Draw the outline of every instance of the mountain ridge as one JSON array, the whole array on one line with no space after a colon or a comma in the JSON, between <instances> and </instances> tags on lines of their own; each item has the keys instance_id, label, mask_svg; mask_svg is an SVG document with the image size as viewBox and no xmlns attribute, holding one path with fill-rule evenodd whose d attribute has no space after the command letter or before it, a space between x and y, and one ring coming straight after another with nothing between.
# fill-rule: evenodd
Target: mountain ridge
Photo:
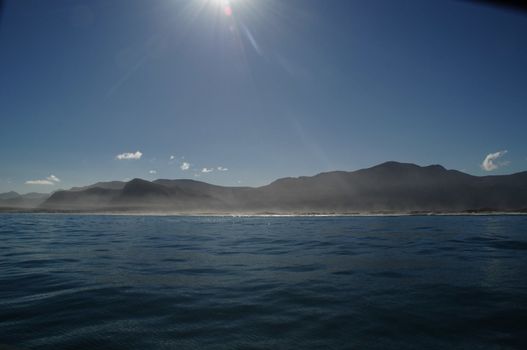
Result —
<instances>
[{"instance_id":1,"label":"mountain ridge","mask_svg":"<svg viewBox=\"0 0 527 350\"><path fill-rule=\"evenodd\" d=\"M310 176L280 178L266 185L258 187L236 187L220 186L189 179L160 179L149 181L137 178L127 182L111 181L55 192L35 207L37 211L123 211L165 212L186 214L203 213L275 213L280 214L307 213L444 212L494 211L525 211L527 207L527 171L508 175L474 176L455 170L449 170L438 164L425 166L389 161L372 167L349 172L345 171L325 172Z\"/></svg>"}]
</instances>

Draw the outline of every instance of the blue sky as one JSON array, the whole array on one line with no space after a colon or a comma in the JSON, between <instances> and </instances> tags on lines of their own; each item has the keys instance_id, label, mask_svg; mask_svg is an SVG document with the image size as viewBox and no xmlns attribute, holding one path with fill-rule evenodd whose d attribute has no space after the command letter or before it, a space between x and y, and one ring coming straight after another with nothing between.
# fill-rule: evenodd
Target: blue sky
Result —
<instances>
[{"instance_id":1,"label":"blue sky","mask_svg":"<svg viewBox=\"0 0 527 350\"><path fill-rule=\"evenodd\" d=\"M527 170L527 68L527 14L465 2L429 1L352 1L170 0L148 1L120 0L6 1L0 26L0 193L8 190L45 192L105 180L173 178L192 178L223 185L263 185L279 177L309 175L331 170L355 170L391 160L427 165L436 163L476 175L509 173ZM133 153L135 159L117 159L123 153ZM487 171L481 165L488 154L495 154L486 161Z\"/></svg>"}]
</instances>

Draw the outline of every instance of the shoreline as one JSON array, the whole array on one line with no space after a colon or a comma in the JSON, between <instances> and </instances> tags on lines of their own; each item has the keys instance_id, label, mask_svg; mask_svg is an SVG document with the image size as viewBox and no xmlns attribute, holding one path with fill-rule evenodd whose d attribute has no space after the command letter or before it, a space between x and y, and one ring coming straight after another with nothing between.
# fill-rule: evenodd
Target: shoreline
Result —
<instances>
[{"instance_id":1,"label":"shoreline","mask_svg":"<svg viewBox=\"0 0 527 350\"><path fill-rule=\"evenodd\" d=\"M288 212L284 213L274 212L181 212L147 211L118 211L60 210L22 209L18 208L0 208L0 214L20 214L63 215L124 216L161 216L184 217L392 217L415 216L527 216L527 211L474 211L452 212L418 211L406 212L308 212Z\"/></svg>"}]
</instances>

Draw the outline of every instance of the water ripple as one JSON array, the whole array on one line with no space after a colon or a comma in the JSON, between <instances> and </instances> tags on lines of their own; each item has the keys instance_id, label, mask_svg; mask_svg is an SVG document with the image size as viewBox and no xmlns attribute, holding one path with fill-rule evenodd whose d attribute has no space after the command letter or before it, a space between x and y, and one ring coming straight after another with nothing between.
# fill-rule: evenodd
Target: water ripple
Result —
<instances>
[{"instance_id":1,"label":"water ripple","mask_svg":"<svg viewBox=\"0 0 527 350\"><path fill-rule=\"evenodd\" d=\"M527 344L524 326L527 322L527 217L520 217L296 217L207 217L58 215L0 214L0 350L8 346L26 349L204 349L288 349L292 348L311 349L525 349Z\"/></svg>"}]
</instances>

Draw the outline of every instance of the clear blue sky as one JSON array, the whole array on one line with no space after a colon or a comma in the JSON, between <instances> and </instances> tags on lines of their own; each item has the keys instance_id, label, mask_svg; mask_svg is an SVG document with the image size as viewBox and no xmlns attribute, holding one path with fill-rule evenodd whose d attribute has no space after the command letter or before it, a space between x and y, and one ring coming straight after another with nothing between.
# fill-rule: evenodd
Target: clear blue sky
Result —
<instances>
[{"instance_id":1,"label":"clear blue sky","mask_svg":"<svg viewBox=\"0 0 527 350\"><path fill-rule=\"evenodd\" d=\"M62 0L7 0L0 23L0 193L9 190L46 192L99 181L132 178L192 178L223 185L262 185L282 176L312 175L327 170L355 170L393 159L422 165L439 164L478 175L510 173L527 170L527 14L465 2L431 1L367 1L157 0ZM492 161L486 172L480 165L488 154L508 150ZM117 159L118 154L141 152L141 159ZM26 184L37 179L51 184ZM184 161L190 169L181 170Z\"/></svg>"}]
</instances>

